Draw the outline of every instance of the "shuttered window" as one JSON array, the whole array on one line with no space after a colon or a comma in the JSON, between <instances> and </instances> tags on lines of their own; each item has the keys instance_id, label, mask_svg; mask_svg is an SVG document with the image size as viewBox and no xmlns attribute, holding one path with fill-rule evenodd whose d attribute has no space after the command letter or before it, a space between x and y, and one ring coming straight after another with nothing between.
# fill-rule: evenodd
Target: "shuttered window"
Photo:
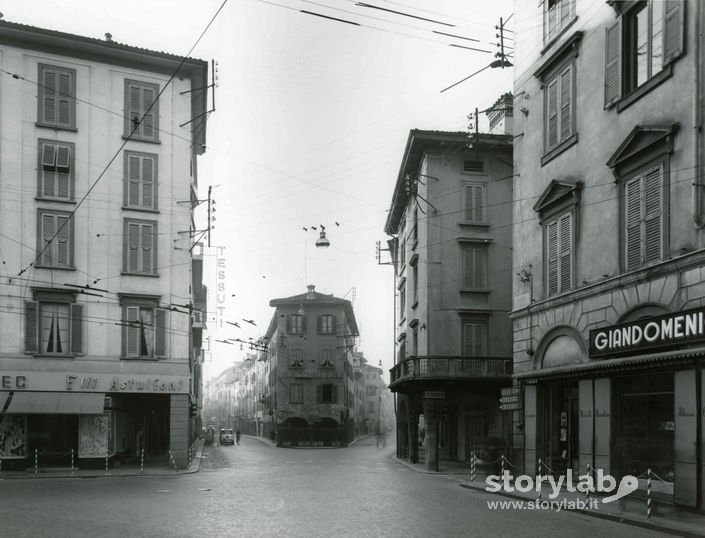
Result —
<instances>
[{"instance_id":1,"label":"shuttered window","mask_svg":"<svg viewBox=\"0 0 705 538\"><path fill-rule=\"evenodd\" d=\"M483 184L465 184L464 216L466 221L471 222L476 222L481 223L485 222L486 192L486 186Z\"/></svg>"},{"instance_id":2,"label":"shuttered window","mask_svg":"<svg viewBox=\"0 0 705 538\"><path fill-rule=\"evenodd\" d=\"M38 87L38 115L37 124L60 129L75 129L76 125L76 71L68 68L39 64Z\"/></svg>"},{"instance_id":3,"label":"shuttered window","mask_svg":"<svg viewBox=\"0 0 705 538\"><path fill-rule=\"evenodd\" d=\"M549 296L572 289L573 285L573 236L572 213L567 213L552 221L548 222L545 226L546 277L546 289Z\"/></svg>"},{"instance_id":4,"label":"shuttered window","mask_svg":"<svg viewBox=\"0 0 705 538\"><path fill-rule=\"evenodd\" d=\"M131 220L126 218L124 229L124 272L132 274L151 275L157 275L157 222Z\"/></svg>"},{"instance_id":5,"label":"shuttered window","mask_svg":"<svg viewBox=\"0 0 705 538\"><path fill-rule=\"evenodd\" d=\"M37 242L38 258L38 265L43 267L60 268L71 268L73 263L73 220L70 213L56 212L45 210L38 210L38 238Z\"/></svg>"},{"instance_id":6,"label":"shuttered window","mask_svg":"<svg viewBox=\"0 0 705 538\"><path fill-rule=\"evenodd\" d=\"M464 289L487 289L487 249L483 246L464 246L462 249L462 263L463 285Z\"/></svg>"},{"instance_id":7,"label":"shuttered window","mask_svg":"<svg viewBox=\"0 0 705 538\"><path fill-rule=\"evenodd\" d=\"M125 121L124 136L145 141L158 141L158 124L159 114L157 97L159 93L159 86L155 84L131 80L125 80Z\"/></svg>"},{"instance_id":8,"label":"shuttered window","mask_svg":"<svg viewBox=\"0 0 705 538\"><path fill-rule=\"evenodd\" d=\"M318 316L318 332L321 334L334 334L336 326L336 316L328 314L325 314Z\"/></svg>"},{"instance_id":9,"label":"shuttered window","mask_svg":"<svg viewBox=\"0 0 705 538\"><path fill-rule=\"evenodd\" d=\"M306 318L304 314L289 314L287 318L287 332L291 334L302 334L306 332Z\"/></svg>"},{"instance_id":10,"label":"shuttered window","mask_svg":"<svg viewBox=\"0 0 705 538\"><path fill-rule=\"evenodd\" d=\"M289 403L296 404L303 404L303 384L295 384L293 383L289 385Z\"/></svg>"},{"instance_id":11,"label":"shuttered window","mask_svg":"<svg viewBox=\"0 0 705 538\"><path fill-rule=\"evenodd\" d=\"M125 181L124 202L127 207L138 209L157 209L157 155L138 153L126 151L125 154Z\"/></svg>"},{"instance_id":12,"label":"shuttered window","mask_svg":"<svg viewBox=\"0 0 705 538\"><path fill-rule=\"evenodd\" d=\"M463 339L462 346L463 356L478 357L483 356L487 356L487 334L488 330L487 321L483 320L463 321Z\"/></svg>"},{"instance_id":13,"label":"shuttered window","mask_svg":"<svg viewBox=\"0 0 705 538\"><path fill-rule=\"evenodd\" d=\"M650 0L646 2L639 2L623 13L617 21L606 29L605 44L605 71L604 75L605 107L609 107L622 97L631 93L662 72L667 65L682 55L684 48L684 28L685 2L674 1Z\"/></svg>"},{"instance_id":14,"label":"shuttered window","mask_svg":"<svg viewBox=\"0 0 705 538\"><path fill-rule=\"evenodd\" d=\"M549 152L570 138L575 132L573 88L574 76L574 64L570 63L558 71L554 76L547 80L545 90L545 151Z\"/></svg>"},{"instance_id":15,"label":"shuttered window","mask_svg":"<svg viewBox=\"0 0 705 538\"><path fill-rule=\"evenodd\" d=\"M661 260L663 255L663 166L659 165L625 182L624 188L625 226L624 234L625 242L624 252L626 269L631 270L652 262Z\"/></svg>"},{"instance_id":16,"label":"shuttered window","mask_svg":"<svg viewBox=\"0 0 705 538\"><path fill-rule=\"evenodd\" d=\"M167 310L148 306L123 304L123 338L122 355L127 358L157 358L166 356L167 332Z\"/></svg>"},{"instance_id":17,"label":"shuttered window","mask_svg":"<svg viewBox=\"0 0 705 538\"><path fill-rule=\"evenodd\" d=\"M43 198L62 200L73 200L74 167L73 144L46 140L39 140L39 167L38 197Z\"/></svg>"},{"instance_id":18,"label":"shuttered window","mask_svg":"<svg viewBox=\"0 0 705 538\"><path fill-rule=\"evenodd\" d=\"M70 303L67 297L67 302L29 301L25 302L25 353L54 356L80 355L83 351L83 308L81 304Z\"/></svg>"}]
</instances>

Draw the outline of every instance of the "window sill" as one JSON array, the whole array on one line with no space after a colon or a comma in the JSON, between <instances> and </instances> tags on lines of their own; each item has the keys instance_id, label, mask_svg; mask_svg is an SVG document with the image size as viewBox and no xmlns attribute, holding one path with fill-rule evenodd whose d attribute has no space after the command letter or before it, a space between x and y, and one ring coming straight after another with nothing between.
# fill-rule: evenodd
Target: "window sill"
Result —
<instances>
[{"instance_id":1,"label":"window sill","mask_svg":"<svg viewBox=\"0 0 705 538\"><path fill-rule=\"evenodd\" d=\"M35 127L48 128L57 131L63 131L78 132L78 129L76 127L58 126L54 124L45 123L41 122L35 122Z\"/></svg>"},{"instance_id":2,"label":"window sill","mask_svg":"<svg viewBox=\"0 0 705 538\"><path fill-rule=\"evenodd\" d=\"M470 221L464 220L466 221L459 221L458 220L457 225L461 227L478 227L489 228L490 224L487 222L478 222Z\"/></svg>"},{"instance_id":3,"label":"window sill","mask_svg":"<svg viewBox=\"0 0 705 538\"><path fill-rule=\"evenodd\" d=\"M567 32L569 28L570 28L577 22L578 18L576 15L570 22L566 24L564 28L562 28L558 34L547 41L545 41L545 36L544 39L545 43L544 47L540 52L541 57Z\"/></svg>"},{"instance_id":4,"label":"window sill","mask_svg":"<svg viewBox=\"0 0 705 538\"><path fill-rule=\"evenodd\" d=\"M619 113L626 109L662 83L671 77L673 73L672 63L669 63L662 71L617 101L616 102L616 110Z\"/></svg>"},{"instance_id":5,"label":"window sill","mask_svg":"<svg viewBox=\"0 0 705 538\"><path fill-rule=\"evenodd\" d=\"M72 266L71 267L67 267L55 266L45 265L35 264L33 267L37 269L59 270L64 271L76 271L76 268Z\"/></svg>"},{"instance_id":6,"label":"window sill","mask_svg":"<svg viewBox=\"0 0 705 538\"><path fill-rule=\"evenodd\" d=\"M123 134L122 139L128 141L132 141L143 142L153 144L161 144L160 140L156 139L143 138L135 135L129 136Z\"/></svg>"},{"instance_id":7,"label":"window sill","mask_svg":"<svg viewBox=\"0 0 705 538\"><path fill-rule=\"evenodd\" d=\"M77 202L74 200L54 198L44 197L40 196L36 196L34 200L43 203L45 202L56 203L72 205L76 205Z\"/></svg>"},{"instance_id":8,"label":"window sill","mask_svg":"<svg viewBox=\"0 0 705 538\"><path fill-rule=\"evenodd\" d=\"M486 288L462 288L458 291L461 293L475 293L488 294L492 291L491 290Z\"/></svg>"},{"instance_id":9,"label":"window sill","mask_svg":"<svg viewBox=\"0 0 705 538\"><path fill-rule=\"evenodd\" d=\"M578 143L578 135L579 134L575 133L567 139L551 150L545 153L541 158L541 166L543 166L558 156L566 150L574 145Z\"/></svg>"},{"instance_id":10,"label":"window sill","mask_svg":"<svg viewBox=\"0 0 705 538\"><path fill-rule=\"evenodd\" d=\"M138 356L140 357L134 356L122 356L121 355L120 360L139 361L145 361L154 362L159 361L160 357L152 357Z\"/></svg>"},{"instance_id":11,"label":"window sill","mask_svg":"<svg viewBox=\"0 0 705 538\"><path fill-rule=\"evenodd\" d=\"M32 352L31 354L33 358L44 359L73 359L77 356L74 354L58 354L40 353Z\"/></svg>"},{"instance_id":12,"label":"window sill","mask_svg":"<svg viewBox=\"0 0 705 538\"><path fill-rule=\"evenodd\" d=\"M139 212L148 213L159 214L160 211L158 209L137 207L123 205L122 210L136 211Z\"/></svg>"},{"instance_id":13,"label":"window sill","mask_svg":"<svg viewBox=\"0 0 705 538\"><path fill-rule=\"evenodd\" d=\"M121 275L124 276L132 276L147 277L158 278L159 274L138 273L125 271L121 271Z\"/></svg>"}]
</instances>

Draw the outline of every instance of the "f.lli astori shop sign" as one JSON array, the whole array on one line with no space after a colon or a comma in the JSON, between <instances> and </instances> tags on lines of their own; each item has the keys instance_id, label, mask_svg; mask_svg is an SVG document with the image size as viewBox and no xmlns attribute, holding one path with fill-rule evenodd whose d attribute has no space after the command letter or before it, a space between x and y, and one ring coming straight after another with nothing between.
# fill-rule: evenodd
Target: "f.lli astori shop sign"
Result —
<instances>
[{"instance_id":1,"label":"f.lli astori shop sign","mask_svg":"<svg viewBox=\"0 0 705 538\"><path fill-rule=\"evenodd\" d=\"M633 354L644 351L650 351L699 342L705 342L705 308L700 308L691 310L668 314L656 317L642 319L632 322L615 325L589 331L589 353L591 357L602 357Z\"/></svg>"}]
</instances>

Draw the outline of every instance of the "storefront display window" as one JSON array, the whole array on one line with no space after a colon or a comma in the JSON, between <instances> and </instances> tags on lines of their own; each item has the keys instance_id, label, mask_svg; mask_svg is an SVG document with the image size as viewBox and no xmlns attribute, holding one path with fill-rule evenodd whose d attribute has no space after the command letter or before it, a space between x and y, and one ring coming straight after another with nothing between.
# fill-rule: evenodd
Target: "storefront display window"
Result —
<instances>
[{"instance_id":1,"label":"storefront display window","mask_svg":"<svg viewBox=\"0 0 705 538\"><path fill-rule=\"evenodd\" d=\"M548 467L547 472L556 475L564 475L569 468L578 469L578 416L579 412L578 399L578 383L567 383L565 384L549 384L545 386L543 391L544 415L544 462Z\"/></svg>"},{"instance_id":2,"label":"storefront display window","mask_svg":"<svg viewBox=\"0 0 705 538\"><path fill-rule=\"evenodd\" d=\"M674 436L675 432L674 409L674 377L672 373L666 374L648 375L620 378L615 380L616 408L617 406L615 450L619 472L623 475L628 474L639 476L651 469L661 480L672 482L674 478Z\"/></svg>"}]
</instances>

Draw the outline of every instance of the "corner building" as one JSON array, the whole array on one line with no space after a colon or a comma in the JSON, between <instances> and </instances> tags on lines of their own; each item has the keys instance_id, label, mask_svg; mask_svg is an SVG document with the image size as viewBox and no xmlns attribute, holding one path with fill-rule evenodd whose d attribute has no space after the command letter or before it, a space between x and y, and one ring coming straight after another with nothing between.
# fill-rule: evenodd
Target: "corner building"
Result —
<instances>
[{"instance_id":1,"label":"corner building","mask_svg":"<svg viewBox=\"0 0 705 538\"><path fill-rule=\"evenodd\" d=\"M653 492L657 501L703 510L705 482L703 335L702 318L705 305L705 183L703 179L703 34L705 10L698 1L603 2L558 0L550 2L516 1L515 6L515 128L513 332L515 381L521 390L523 409L514 412L514 445L522 448L524 473L585 473L589 466L619 478L628 474L639 477L638 496L646 491L646 471L654 473Z\"/></svg>"},{"instance_id":2,"label":"corner building","mask_svg":"<svg viewBox=\"0 0 705 538\"><path fill-rule=\"evenodd\" d=\"M0 112L3 134L0 144L0 243L5 267L0 282L3 306L0 310L0 451L4 467L61 466L89 467L134 458L171 455L179 469L186 466L196 418L199 391L192 374L200 369L200 331L192 342L191 233L197 181L196 158L204 152L207 73L207 63L117 43L0 21ZM192 283L200 291L200 277Z\"/></svg>"}]
</instances>

